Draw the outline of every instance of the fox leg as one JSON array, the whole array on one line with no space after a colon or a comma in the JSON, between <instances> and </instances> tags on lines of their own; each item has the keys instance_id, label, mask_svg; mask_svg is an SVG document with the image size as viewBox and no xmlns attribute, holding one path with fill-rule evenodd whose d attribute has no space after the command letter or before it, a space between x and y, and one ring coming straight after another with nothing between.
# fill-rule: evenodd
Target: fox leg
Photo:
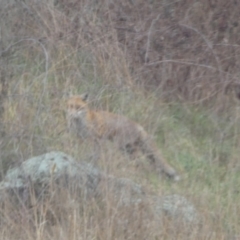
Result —
<instances>
[{"instance_id":1,"label":"fox leg","mask_svg":"<svg viewBox=\"0 0 240 240\"><path fill-rule=\"evenodd\" d=\"M99 139L92 139L89 141L90 145L91 146L89 146L91 150L90 159L90 161L94 164L96 164L101 157L101 144Z\"/></svg>"},{"instance_id":2,"label":"fox leg","mask_svg":"<svg viewBox=\"0 0 240 240\"><path fill-rule=\"evenodd\" d=\"M138 158L139 156L139 150L135 143L129 143L119 146L119 149L123 152L127 154L130 158L130 159L134 159L133 160Z\"/></svg>"}]
</instances>

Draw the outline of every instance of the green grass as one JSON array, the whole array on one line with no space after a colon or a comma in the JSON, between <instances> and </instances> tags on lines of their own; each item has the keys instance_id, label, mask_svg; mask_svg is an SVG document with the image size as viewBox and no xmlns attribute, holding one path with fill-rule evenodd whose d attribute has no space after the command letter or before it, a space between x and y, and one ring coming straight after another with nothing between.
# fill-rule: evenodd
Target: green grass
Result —
<instances>
[{"instance_id":1,"label":"green grass","mask_svg":"<svg viewBox=\"0 0 240 240\"><path fill-rule=\"evenodd\" d=\"M77 159L86 160L92 150L91 146L79 143L76 139L67 133L65 114L67 93L80 94L88 91L90 95L90 104L93 108L106 110L125 115L139 123L154 137L165 158L182 174L182 182L174 183L167 179L159 179L156 173L142 169L136 171L120 153L104 153L103 168L115 175L121 177L128 177L142 184L156 193L178 193L189 198L206 217L206 223L214 229L218 229L223 235L237 233L240 210L238 206L240 194L240 180L238 159L239 153L239 139L240 123L238 119L238 110L234 111L236 106L232 106L222 114L217 113L206 106L196 106L184 103L163 103L156 93L146 92L137 87L130 87L126 85L119 85L116 79L123 78L125 73L109 81L108 77L115 74L108 67L106 73L98 64L95 58L87 51L70 55L66 53L64 48L60 54L55 55L48 74L48 85L47 92L42 92L43 87L42 82L44 75L44 70L39 56L33 61L23 55L18 56L21 63L17 76L10 82L9 97L6 101L6 111L4 115L4 120L6 124L7 137L2 162L3 173L14 163L51 150L59 150L71 155ZM67 56L63 61L60 56Z\"/></svg>"},{"instance_id":2,"label":"green grass","mask_svg":"<svg viewBox=\"0 0 240 240\"><path fill-rule=\"evenodd\" d=\"M214 113L209 113L208 109L190 107L183 104L177 104L166 108L164 112L164 120L160 122L157 132L158 143L166 157L172 161L169 161L180 170L184 177L177 190L183 194L190 196L205 204L208 211L212 213L212 220L213 222L219 211L223 214L217 221L221 221L222 227L227 231L237 224L236 221L235 208L238 204L240 196L240 191L238 191L240 184L239 166L233 158L239 154L239 150L234 133L240 130L240 126L237 121L233 124L229 122L229 119L224 119L220 116L214 115ZM230 124L232 125L227 133L228 137L220 140L222 133ZM166 182L166 191L172 191L172 185Z\"/></svg>"},{"instance_id":3,"label":"green grass","mask_svg":"<svg viewBox=\"0 0 240 240\"><path fill-rule=\"evenodd\" d=\"M69 3L62 1L55 3L35 3L24 0L24 6L14 3L3 8L3 20L1 24L3 50L12 45L1 57L1 77L5 76L8 81L7 97L4 101L5 111L0 123L4 125L5 136L0 141L1 178L9 168L33 156L54 150L59 150L71 155L78 161L88 161L92 151L92 145L80 142L67 132L65 115L66 111L66 99L71 94L89 93L91 107L125 115L139 123L153 136L166 159L181 173L182 180L176 183L164 178L160 179L155 171L149 170L144 158L143 168L136 169L133 163L109 144L104 151L100 166L110 174L120 177L127 177L143 185L147 190L151 189L155 195L178 193L189 199L204 217L203 228L194 238L180 229L179 234L180 239L236 239L235 234L239 239L240 213L240 165L239 161L240 151L240 119L239 103L220 94L220 89L225 86L222 80L237 81L239 68L230 61L228 66L227 59L221 59L227 49L232 49L230 44L213 44L212 61L205 51L201 55L194 44L194 35L202 37L207 41L212 38L212 28L199 30L198 34L184 33L196 54L180 55L180 48L171 50L166 42L170 33L168 28L160 33L161 39L155 36L156 22L161 14L157 11L155 18L145 13L141 16L145 3L123 4L121 8L116 4L94 6L94 1L86 1ZM55 225L52 236L44 233L45 225L40 223L33 227L15 219L15 206L3 209L1 214L8 216L0 225L0 239L18 239L25 228L27 239L112 239L114 228L109 225L109 221L116 216L106 209L99 210L97 206L88 204L83 211L93 208L89 216L78 215L77 208L73 208L71 214L60 213L67 223L62 222ZM226 74L204 68L189 66L186 76L186 91L208 99L209 94L213 96L211 102L195 104L183 101L177 102L177 95L184 97L179 83L184 81L181 67L184 63L176 60L179 56L197 63L208 57L209 65L221 70L230 69ZM157 225L151 236L157 235L161 229L162 239L177 239L174 234L179 230L168 228L163 224L150 222L149 226ZM141 81L151 82L151 78L161 84L170 80L166 92L161 92L162 85L151 91L145 89ZM159 56L151 53L156 41L163 50ZM145 236L146 230L130 226L128 230L137 230L137 236ZM164 64L156 65L158 72L152 64L161 55ZM159 6L159 11L167 1L153 1L153 5ZM144 5L137 11L131 11L125 20L125 13L136 6ZM164 102L161 95L166 97L169 89L169 99L176 99L172 102ZM228 59L235 59L235 54L238 50L234 44L234 50ZM116 19L121 20L124 24L115 27ZM143 22L127 21L135 19L139 15ZM137 38L129 39L129 33L134 35L136 29ZM200 4L189 8L190 17L195 15L190 12ZM16 41L29 36L34 40ZM180 15L186 20L185 11L179 11ZM207 17L204 26L209 26L208 22L212 19ZM141 63L138 57L139 53L145 60ZM222 79L210 81L222 74ZM145 59L149 53L149 62ZM92 220L96 224L91 228ZM131 233L129 239L135 239ZM42 209L35 208L36 213ZM43 86L46 79L46 90ZM229 43L235 43L233 38ZM115 12L116 16L109 14ZM121 36L125 39L122 43Z\"/></svg>"}]
</instances>

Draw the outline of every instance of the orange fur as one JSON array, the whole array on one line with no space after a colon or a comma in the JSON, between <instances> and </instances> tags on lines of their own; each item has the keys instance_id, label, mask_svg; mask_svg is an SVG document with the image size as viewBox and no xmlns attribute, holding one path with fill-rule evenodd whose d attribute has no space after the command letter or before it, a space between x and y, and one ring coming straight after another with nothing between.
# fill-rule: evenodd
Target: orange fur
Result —
<instances>
[{"instance_id":1,"label":"orange fur","mask_svg":"<svg viewBox=\"0 0 240 240\"><path fill-rule=\"evenodd\" d=\"M141 150L151 161L151 162L158 171L163 172L168 176L175 179L175 180L179 180L179 177L176 172L167 162L162 156L155 143L142 127L137 123L121 115L117 115L106 111L96 111L90 110L86 101L88 96L87 94L84 94L80 96L73 96L68 100L67 107L67 114L68 126L71 131L77 134L77 136L83 139L89 138L95 141L103 139L107 139L117 143L119 149L124 150L132 156L136 151Z\"/></svg>"}]
</instances>

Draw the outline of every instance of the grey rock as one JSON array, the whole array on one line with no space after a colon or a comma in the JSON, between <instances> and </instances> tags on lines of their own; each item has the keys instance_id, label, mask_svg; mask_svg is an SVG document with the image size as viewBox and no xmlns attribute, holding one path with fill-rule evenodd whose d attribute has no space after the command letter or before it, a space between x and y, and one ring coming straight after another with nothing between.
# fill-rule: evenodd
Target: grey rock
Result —
<instances>
[{"instance_id":1,"label":"grey rock","mask_svg":"<svg viewBox=\"0 0 240 240\"><path fill-rule=\"evenodd\" d=\"M173 195L168 195L160 197L153 197L154 207L157 216L167 215L172 217L176 220L184 221L186 223L198 223L200 219L200 217L196 209L193 204L184 197L180 195L176 194L171 194Z\"/></svg>"},{"instance_id":2,"label":"grey rock","mask_svg":"<svg viewBox=\"0 0 240 240\"><path fill-rule=\"evenodd\" d=\"M35 157L31 158L25 161L19 166L9 170L4 179L0 184L0 200L3 200L4 192L10 194L17 193L23 202L27 202L30 193L28 192L29 186L33 187L37 196L44 195L44 189L47 189L53 183L61 187L67 187L70 189L73 184L75 192L77 188L81 192L84 199L90 197L97 197L104 198L106 187L112 194L119 204L123 206L129 206L141 204L147 204L156 218L160 219L163 215L167 215L175 219L180 219L189 223L197 223L199 220L199 215L193 205L184 197L176 194L164 196L153 196L146 193L141 185L137 184L131 180L126 178L115 178L117 177L107 175L89 163L83 162L77 162L71 157L61 152L51 152Z\"/></svg>"},{"instance_id":3,"label":"grey rock","mask_svg":"<svg viewBox=\"0 0 240 240\"><path fill-rule=\"evenodd\" d=\"M85 191L91 192L95 192L99 183L100 179L104 177L104 175L90 164L85 162L79 164L73 160L73 158L61 152L51 152L43 155L31 158L25 161L19 166L9 170L6 175L4 179L0 184L0 190L7 189L22 189L27 187L31 184L40 188L50 184L49 183L53 181L56 182L60 181L63 183L68 184L69 182L77 184L79 188Z\"/></svg>"}]
</instances>

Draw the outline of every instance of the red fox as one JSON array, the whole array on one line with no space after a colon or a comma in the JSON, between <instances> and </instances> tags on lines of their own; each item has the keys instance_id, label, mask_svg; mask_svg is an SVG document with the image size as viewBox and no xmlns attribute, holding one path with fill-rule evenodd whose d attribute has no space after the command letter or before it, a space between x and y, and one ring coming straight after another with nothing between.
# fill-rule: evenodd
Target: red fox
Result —
<instances>
[{"instance_id":1,"label":"red fox","mask_svg":"<svg viewBox=\"0 0 240 240\"><path fill-rule=\"evenodd\" d=\"M69 98L67 105L67 113L68 127L70 131L77 134L77 136L83 139L89 138L95 141L106 139L110 140L116 143L120 150L126 151L129 155L133 155L136 151L140 150L146 156L157 171L165 173L169 177L177 181L181 179L176 172L166 161L162 156L155 143L142 127L137 123L123 116L114 114L106 111L94 111L89 108L87 102L88 94L84 94L82 95L76 95Z\"/></svg>"}]
</instances>

